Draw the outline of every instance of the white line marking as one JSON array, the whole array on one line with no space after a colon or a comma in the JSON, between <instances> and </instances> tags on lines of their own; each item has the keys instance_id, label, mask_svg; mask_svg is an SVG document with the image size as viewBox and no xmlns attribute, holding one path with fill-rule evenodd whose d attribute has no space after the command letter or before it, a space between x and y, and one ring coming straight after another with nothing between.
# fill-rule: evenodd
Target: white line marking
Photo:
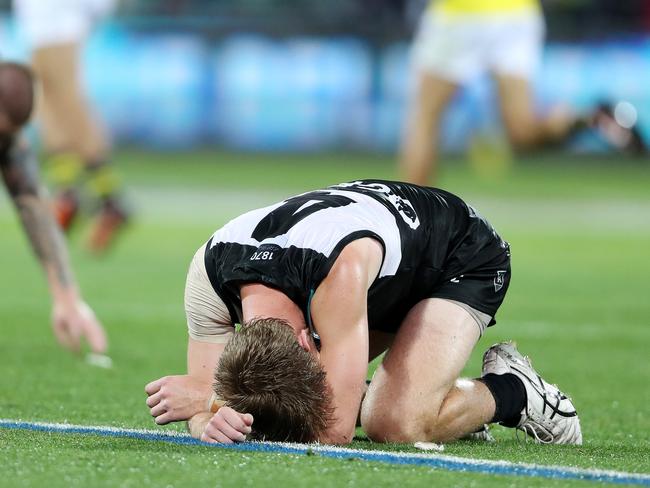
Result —
<instances>
[{"instance_id":1,"label":"white line marking","mask_svg":"<svg viewBox=\"0 0 650 488\"><path fill-rule=\"evenodd\" d=\"M166 430L131 429L107 426L96 426L24 421L11 419L0 419L0 428L78 434L90 434L117 437L128 437L151 441L162 441L183 444L211 446L217 448L251 451L299 454L312 454L317 453L326 457L339 458L357 458L362 460L398 464L417 465L449 470L501 475L550 478L557 479L578 479L623 484L650 486L650 474L623 472L619 471L521 463L497 460L474 459L438 454L396 452L377 450L369 450L311 444L260 442L250 442L228 445L204 443L193 438L187 434Z\"/></svg>"}]
</instances>

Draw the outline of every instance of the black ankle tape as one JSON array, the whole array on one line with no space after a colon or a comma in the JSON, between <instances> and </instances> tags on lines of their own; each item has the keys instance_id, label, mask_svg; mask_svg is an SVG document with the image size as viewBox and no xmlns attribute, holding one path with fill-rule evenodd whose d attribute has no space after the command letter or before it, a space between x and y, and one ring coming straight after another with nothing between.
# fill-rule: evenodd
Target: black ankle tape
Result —
<instances>
[{"instance_id":1,"label":"black ankle tape","mask_svg":"<svg viewBox=\"0 0 650 488\"><path fill-rule=\"evenodd\" d=\"M494 374L488 374L477 380L484 383L491 393L495 400L496 407L494 417L492 422L498 422L507 427L515 427L519 422L521 417L521 413L525 406L527 401L527 397L525 387L522 381L515 375L510 373L500 375Z\"/></svg>"}]
</instances>

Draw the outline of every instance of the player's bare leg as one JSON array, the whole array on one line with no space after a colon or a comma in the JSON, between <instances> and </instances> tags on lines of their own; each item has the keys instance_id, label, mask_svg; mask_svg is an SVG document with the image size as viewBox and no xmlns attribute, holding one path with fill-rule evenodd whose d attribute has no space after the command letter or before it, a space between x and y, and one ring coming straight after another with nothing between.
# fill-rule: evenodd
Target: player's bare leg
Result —
<instances>
[{"instance_id":1,"label":"player's bare leg","mask_svg":"<svg viewBox=\"0 0 650 488\"><path fill-rule=\"evenodd\" d=\"M42 93L39 114L46 149L51 153L50 172L53 181L60 189L55 208L58 219L64 229L69 228L79 207L78 187L83 181L93 198L99 201L100 208L89 241L91 249L100 251L107 247L118 230L127 221L127 214L117 195L119 180L111 165L107 163L109 144L104 130L85 98L79 76L80 68L79 64L80 46L76 41L40 47L33 52L33 65L42 87Z\"/></svg>"},{"instance_id":2,"label":"player's bare leg","mask_svg":"<svg viewBox=\"0 0 650 488\"><path fill-rule=\"evenodd\" d=\"M405 131L402 144L400 160L400 179L409 182L422 185L427 185L437 177L437 160L439 144L440 123L445 109L459 87L454 83L424 72L418 76L418 84L415 97L410 104Z\"/></svg>"},{"instance_id":3,"label":"player's bare leg","mask_svg":"<svg viewBox=\"0 0 650 488\"><path fill-rule=\"evenodd\" d=\"M445 442L457 439L475 431L493 419L496 407L494 398L486 386L480 381L458 378L480 336L478 325L466 310L448 301L437 299L428 299L420 302L409 312L384 360L375 373L362 407L361 421L364 429L371 439L378 441L405 442L426 441Z\"/></svg>"},{"instance_id":4,"label":"player's bare leg","mask_svg":"<svg viewBox=\"0 0 650 488\"><path fill-rule=\"evenodd\" d=\"M33 67L42 85L43 92L42 111L39 115L43 126L43 135L47 150L68 150L76 152L85 160L98 160L107 158L108 144L106 135L98 120L93 114L83 94L83 89L80 83L80 68L79 63L80 47L78 43L72 42L39 47L33 53Z\"/></svg>"},{"instance_id":5,"label":"player's bare leg","mask_svg":"<svg viewBox=\"0 0 650 488\"><path fill-rule=\"evenodd\" d=\"M515 76L496 74L495 78L499 95L500 108L505 129L511 144L517 149L525 150L532 149L548 143L560 142L570 135L580 124L581 120L567 108L559 106L554 107L546 116L535 113L534 99L530 82L524 78Z\"/></svg>"}]
</instances>

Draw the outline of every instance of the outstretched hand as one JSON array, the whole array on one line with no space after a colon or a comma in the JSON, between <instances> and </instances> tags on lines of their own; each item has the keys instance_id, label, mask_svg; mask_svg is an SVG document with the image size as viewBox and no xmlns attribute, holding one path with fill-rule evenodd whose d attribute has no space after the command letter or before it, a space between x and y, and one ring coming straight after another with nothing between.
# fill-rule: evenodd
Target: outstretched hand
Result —
<instances>
[{"instance_id":1,"label":"outstretched hand","mask_svg":"<svg viewBox=\"0 0 650 488\"><path fill-rule=\"evenodd\" d=\"M206 405L211 393L211 383L196 377L188 375L164 376L144 386L148 396L146 403L157 424L162 425L170 422L189 419L196 414L207 409Z\"/></svg>"},{"instance_id":2,"label":"outstretched hand","mask_svg":"<svg viewBox=\"0 0 650 488\"><path fill-rule=\"evenodd\" d=\"M205 427L200 438L202 441L212 443L227 443L242 442L246 440L246 436L252 432L253 416L250 414L242 414L227 406L223 406L213 415Z\"/></svg>"},{"instance_id":3,"label":"outstretched hand","mask_svg":"<svg viewBox=\"0 0 650 488\"><path fill-rule=\"evenodd\" d=\"M107 346L107 339L105 331L92 310L86 303L78 299L76 300L63 300L55 301L52 310L52 327L55 335L58 341L61 345L74 352L78 352L81 346L81 342L85 339L94 353L102 354L106 352Z\"/></svg>"}]
</instances>

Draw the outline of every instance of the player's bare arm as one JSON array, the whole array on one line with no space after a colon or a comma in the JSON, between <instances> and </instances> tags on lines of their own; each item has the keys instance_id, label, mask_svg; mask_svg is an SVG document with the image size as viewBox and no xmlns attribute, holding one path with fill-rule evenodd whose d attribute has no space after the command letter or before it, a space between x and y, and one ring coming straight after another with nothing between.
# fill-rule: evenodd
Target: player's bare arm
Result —
<instances>
[{"instance_id":1,"label":"player's bare arm","mask_svg":"<svg viewBox=\"0 0 650 488\"><path fill-rule=\"evenodd\" d=\"M312 316L315 327L321 338L320 361L327 375L327 380L331 389L334 412L333 422L319 440L326 444L348 444L353 438L360 405L366 387L365 383L368 361L367 291L379 272L384 251L378 241L368 238L364 238L351 243L343 250L328 275L318 288L312 302Z\"/></svg>"},{"instance_id":2,"label":"player's bare arm","mask_svg":"<svg viewBox=\"0 0 650 488\"><path fill-rule=\"evenodd\" d=\"M277 290L258 283L242 284L240 291L242 303L243 321L245 323L255 318L268 317L273 317L285 320L297 330L305 330L306 326L300 309L285 295ZM251 414L237 411L227 406L222 406L214 413L198 413L187 424L191 435L206 442L232 443L244 441L247 435L251 433L254 418Z\"/></svg>"},{"instance_id":3,"label":"player's bare arm","mask_svg":"<svg viewBox=\"0 0 650 488\"><path fill-rule=\"evenodd\" d=\"M47 212L44 203L44 192L38 181L36 173L36 163L25 144L17 141L13 136L4 141L0 158L0 165L4 181L35 253L42 264L57 291L70 288L74 282L69 266L61 234L57 232L56 225Z\"/></svg>"},{"instance_id":4,"label":"player's bare arm","mask_svg":"<svg viewBox=\"0 0 650 488\"><path fill-rule=\"evenodd\" d=\"M55 334L60 343L71 350L79 350L81 338L85 337L93 351L103 353L107 347L107 340L104 331L91 310L81 299L70 265L63 237L57 225L51 216L44 190L39 183L35 161L26 144L16 140L14 136L5 136L0 144L0 167L3 178L31 245L45 272L53 299L53 311L52 322Z\"/></svg>"},{"instance_id":5,"label":"player's bare arm","mask_svg":"<svg viewBox=\"0 0 650 488\"><path fill-rule=\"evenodd\" d=\"M176 421L189 420L198 415L209 419L212 415L210 402L214 377L214 371L225 346L223 343L216 343L202 342L188 338L187 361L188 373L184 375L165 376L151 382L144 387L148 397L146 402L156 423L161 425ZM195 426L198 418L191 423Z\"/></svg>"},{"instance_id":6,"label":"player's bare arm","mask_svg":"<svg viewBox=\"0 0 650 488\"><path fill-rule=\"evenodd\" d=\"M166 424L174 421L187 420L188 430L193 437L208 442L230 443L244 440L251 431L253 419L250 414L241 414L226 406L220 406L218 400L212 396L212 383L214 379L214 371L225 346L225 343L211 343L198 341L190 338L188 344L188 374L162 377L146 385L145 391L148 395L147 404L157 424Z\"/></svg>"}]
</instances>

